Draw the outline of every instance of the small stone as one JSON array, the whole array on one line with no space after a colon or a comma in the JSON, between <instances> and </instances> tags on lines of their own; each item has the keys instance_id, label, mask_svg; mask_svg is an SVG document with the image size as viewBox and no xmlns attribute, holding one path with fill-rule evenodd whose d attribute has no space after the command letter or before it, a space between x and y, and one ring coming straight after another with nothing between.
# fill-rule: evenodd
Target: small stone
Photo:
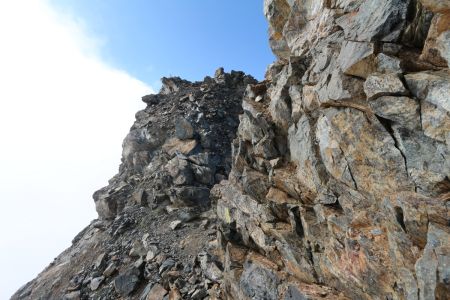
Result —
<instances>
[{"instance_id":1,"label":"small stone","mask_svg":"<svg viewBox=\"0 0 450 300\"><path fill-rule=\"evenodd\" d=\"M170 214L175 211L179 209L180 208L170 205L169 205L165 207L165 210L168 211L166 212Z\"/></svg>"},{"instance_id":2,"label":"small stone","mask_svg":"<svg viewBox=\"0 0 450 300\"><path fill-rule=\"evenodd\" d=\"M141 292L141 297L140 295L139 300L145 300L147 299L147 295L148 295L153 285L152 281L151 283L150 281L146 286L142 293Z\"/></svg>"},{"instance_id":3,"label":"small stone","mask_svg":"<svg viewBox=\"0 0 450 300\"><path fill-rule=\"evenodd\" d=\"M192 294L191 299L196 300L200 300L205 298L208 294L206 289L198 289Z\"/></svg>"},{"instance_id":4,"label":"small stone","mask_svg":"<svg viewBox=\"0 0 450 300\"><path fill-rule=\"evenodd\" d=\"M138 269L142 267L144 263L144 259L141 257L133 264L135 268L139 268Z\"/></svg>"},{"instance_id":5,"label":"small stone","mask_svg":"<svg viewBox=\"0 0 450 300\"><path fill-rule=\"evenodd\" d=\"M131 249L129 253L129 256L134 257L140 257L146 255L146 251L141 242L142 241L134 241L133 246Z\"/></svg>"},{"instance_id":6,"label":"small stone","mask_svg":"<svg viewBox=\"0 0 450 300\"><path fill-rule=\"evenodd\" d=\"M110 276L115 272L117 271L117 267L116 267L115 263L110 263L106 269L104 270L103 274L105 277L109 277Z\"/></svg>"},{"instance_id":7,"label":"small stone","mask_svg":"<svg viewBox=\"0 0 450 300\"><path fill-rule=\"evenodd\" d=\"M262 95L258 95L255 99L255 102L261 102L263 100L263 96Z\"/></svg>"},{"instance_id":8,"label":"small stone","mask_svg":"<svg viewBox=\"0 0 450 300\"><path fill-rule=\"evenodd\" d=\"M93 279L92 280L90 284L90 289L93 291L97 290L98 288L104 280L106 278L102 276L101 277L97 277Z\"/></svg>"},{"instance_id":9,"label":"small stone","mask_svg":"<svg viewBox=\"0 0 450 300\"><path fill-rule=\"evenodd\" d=\"M144 189L138 189L134 192L133 192L132 196L134 203L138 204L136 205L146 206L147 204L147 195Z\"/></svg>"},{"instance_id":10,"label":"small stone","mask_svg":"<svg viewBox=\"0 0 450 300\"><path fill-rule=\"evenodd\" d=\"M101 268L104 264L106 259L106 253L103 253L99 255L98 256L95 261L94 267L97 269Z\"/></svg>"},{"instance_id":11,"label":"small stone","mask_svg":"<svg viewBox=\"0 0 450 300\"><path fill-rule=\"evenodd\" d=\"M397 58L395 57L389 56L383 53L379 53L376 59L377 67L377 71L381 73L398 73L398 74L402 73L402 69L400 65L401 61Z\"/></svg>"},{"instance_id":12,"label":"small stone","mask_svg":"<svg viewBox=\"0 0 450 300\"><path fill-rule=\"evenodd\" d=\"M173 230L175 230L181 226L182 222L179 220L174 220L176 221L172 221L169 226L171 226L169 227Z\"/></svg>"},{"instance_id":13,"label":"small stone","mask_svg":"<svg viewBox=\"0 0 450 300\"><path fill-rule=\"evenodd\" d=\"M344 74L367 78L368 74L375 72L374 53L375 52L373 43L347 41L344 42L339 55L338 60Z\"/></svg>"},{"instance_id":14,"label":"small stone","mask_svg":"<svg viewBox=\"0 0 450 300\"><path fill-rule=\"evenodd\" d=\"M203 220L202 219L201 226L202 228L206 229L207 228L209 224L209 220L207 219Z\"/></svg>"},{"instance_id":15,"label":"small stone","mask_svg":"<svg viewBox=\"0 0 450 300\"><path fill-rule=\"evenodd\" d=\"M214 76L215 78L219 78L219 77L224 75L225 74L224 69L225 68L222 67L218 68L215 72Z\"/></svg>"},{"instance_id":16,"label":"small stone","mask_svg":"<svg viewBox=\"0 0 450 300\"><path fill-rule=\"evenodd\" d=\"M381 235L383 232L381 229L377 228L374 229L369 232L374 235Z\"/></svg>"},{"instance_id":17,"label":"small stone","mask_svg":"<svg viewBox=\"0 0 450 300\"><path fill-rule=\"evenodd\" d=\"M164 297L168 292L167 290L163 288L163 286L159 284L155 284L151 289L147 295L146 300L162 300Z\"/></svg>"},{"instance_id":18,"label":"small stone","mask_svg":"<svg viewBox=\"0 0 450 300\"><path fill-rule=\"evenodd\" d=\"M81 298L81 291L75 291L64 295L63 298L63 300L80 300Z\"/></svg>"},{"instance_id":19,"label":"small stone","mask_svg":"<svg viewBox=\"0 0 450 300\"><path fill-rule=\"evenodd\" d=\"M374 100L368 102L375 114L387 119L394 121L403 126L412 130L416 129L420 127L419 102L411 98L407 97L382 96Z\"/></svg>"},{"instance_id":20,"label":"small stone","mask_svg":"<svg viewBox=\"0 0 450 300\"><path fill-rule=\"evenodd\" d=\"M159 269L159 274L163 273L165 271L170 269L175 265L175 261L173 259L169 258L170 259L165 260L161 265Z\"/></svg>"},{"instance_id":21,"label":"small stone","mask_svg":"<svg viewBox=\"0 0 450 300\"><path fill-rule=\"evenodd\" d=\"M146 261L148 262L154 259L159 252L158 248L154 245L151 245L147 248L149 249L146 256Z\"/></svg>"},{"instance_id":22,"label":"small stone","mask_svg":"<svg viewBox=\"0 0 450 300\"><path fill-rule=\"evenodd\" d=\"M177 287L172 287L169 293L169 300L181 300L182 298L181 294Z\"/></svg>"}]
</instances>

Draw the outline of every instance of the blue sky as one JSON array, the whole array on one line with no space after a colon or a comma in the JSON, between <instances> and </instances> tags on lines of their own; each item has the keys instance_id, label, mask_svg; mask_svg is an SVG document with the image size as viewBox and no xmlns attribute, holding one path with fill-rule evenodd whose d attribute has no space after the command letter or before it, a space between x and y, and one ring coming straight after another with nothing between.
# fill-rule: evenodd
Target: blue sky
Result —
<instances>
[{"instance_id":1,"label":"blue sky","mask_svg":"<svg viewBox=\"0 0 450 300\"><path fill-rule=\"evenodd\" d=\"M101 56L110 64L126 71L131 75L152 86L157 85L162 76L175 75L191 80L200 80L206 75L211 75L217 67L222 66L227 70L242 70L262 80L267 65L274 60L268 45L266 20L263 15L263 0L197 0L193 1L181 0L135 0L131 1L117 0L52 0L52 5L58 9L81 18L90 34L100 39L101 47Z\"/></svg>"},{"instance_id":2,"label":"blue sky","mask_svg":"<svg viewBox=\"0 0 450 300\"><path fill-rule=\"evenodd\" d=\"M140 97L158 90L160 76L176 75L191 80L200 80L206 75L212 75L217 67L222 66L228 71L232 69L242 70L262 79L266 67L273 59L267 40L267 26L262 13L262 0L153 0L16 0L0 2L0 83L0 136L5 145L0 148L0 291L0 299L7 299L22 285L33 278L70 244L72 238L97 216L92 195L94 191L106 185L108 180L117 172L120 163L122 141L133 122L135 113L146 106Z\"/></svg>"}]
</instances>

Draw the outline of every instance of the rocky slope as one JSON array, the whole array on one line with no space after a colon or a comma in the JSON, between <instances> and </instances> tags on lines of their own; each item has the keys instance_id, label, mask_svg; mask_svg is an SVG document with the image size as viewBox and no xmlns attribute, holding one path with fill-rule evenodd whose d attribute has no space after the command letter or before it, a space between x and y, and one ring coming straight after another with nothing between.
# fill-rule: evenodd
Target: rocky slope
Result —
<instances>
[{"instance_id":1,"label":"rocky slope","mask_svg":"<svg viewBox=\"0 0 450 300\"><path fill-rule=\"evenodd\" d=\"M38 277L21 288L11 299L162 299L170 292L171 299L201 299L219 292L217 284L222 275L220 262L215 258L216 218L209 199L210 190L214 185L227 177L231 169L231 141L235 138L239 121L238 117L242 112L242 97L248 84L256 83L255 79L241 72L224 73L222 69L218 69L214 78L206 77L203 82L190 82L177 78L163 78L161 93L142 97L147 107L136 114L136 120L123 143L122 163L118 174L109 181L109 185L93 194L99 219L95 220L73 239L72 246L56 258Z\"/></svg>"},{"instance_id":2,"label":"rocky slope","mask_svg":"<svg viewBox=\"0 0 450 300\"><path fill-rule=\"evenodd\" d=\"M264 0L264 12L269 22L269 41L278 60L269 67L264 81L259 83L241 73L226 74L219 70L214 78L206 78L203 83L190 83L176 78L164 79L161 94L143 97L149 107L135 115L137 119L125 141L121 169L108 186L93 194L100 217L75 238L73 245L35 279L16 293L14 299L265 299L450 299L450 1L444 0Z\"/></svg>"}]
</instances>

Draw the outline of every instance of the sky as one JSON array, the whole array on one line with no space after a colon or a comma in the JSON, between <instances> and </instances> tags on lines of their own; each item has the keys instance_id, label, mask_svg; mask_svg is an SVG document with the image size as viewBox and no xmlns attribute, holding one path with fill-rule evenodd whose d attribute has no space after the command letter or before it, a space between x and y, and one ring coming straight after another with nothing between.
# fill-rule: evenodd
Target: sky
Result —
<instances>
[{"instance_id":1,"label":"sky","mask_svg":"<svg viewBox=\"0 0 450 300\"><path fill-rule=\"evenodd\" d=\"M133 122L135 113L144 107L140 96L159 91L161 76L177 75L190 80L200 80L206 75L212 75L217 67L222 66L227 70L243 70L262 80L266 66L274 60L267 43L267 26L262 13L262 0L195 0L127 0L6 0L0 2L0 244L0 299L7 299L22 285L33 278L70 244L71 239L97 216L92 198L93 192L107 184L107 180L117 172L120 161L122 141Z\"/></svg>"}]
</instances>

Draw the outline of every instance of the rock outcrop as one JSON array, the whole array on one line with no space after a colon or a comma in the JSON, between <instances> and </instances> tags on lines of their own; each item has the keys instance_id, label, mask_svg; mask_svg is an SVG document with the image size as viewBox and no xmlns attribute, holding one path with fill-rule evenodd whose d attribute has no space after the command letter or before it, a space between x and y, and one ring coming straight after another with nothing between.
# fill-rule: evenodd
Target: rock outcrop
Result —
<instances>
[{"instance_id":1,"label":"rock outcrop","mask_svg":"<svg viewBox=\"0 0 450 300\"><path fill-rule=\"evenodd\" d=\"M213 195L217 198L217 213L220 221L219 240L224 267L223 289L231 299L450 299L450 193L450 77L448 51L450 24L448 1L419 1L397 0L363 1L307 1L265 0L265 13L268 19L271 47L279 59L268 68L265 82L249 87L263 91L257 100L251 93L245 95L238 137L233 142L233 167L228 180L215 186Z\"/></svg>"},{"instance_id":2,"label":"rock outcrop","mask_svg":"<svg viewBox=\"0 0 450 300\"><path fill-rule=\"evenodd\" d=\"M136 121L124 142L121 169L108 186L93 194L100 219L94 221L74 239L73 244L36 278L18 291L12 299L396 299L407 300L450 299L450 1L444 0L264 0L264 12L269 22L269 43L278 60L268 67L265 80L258 82L240 72L225 73L220 69L202 82L192 83L176 78L164 78L160 94L142 97L149 106L136 114Z\"/></svg>"}]
</instances>

